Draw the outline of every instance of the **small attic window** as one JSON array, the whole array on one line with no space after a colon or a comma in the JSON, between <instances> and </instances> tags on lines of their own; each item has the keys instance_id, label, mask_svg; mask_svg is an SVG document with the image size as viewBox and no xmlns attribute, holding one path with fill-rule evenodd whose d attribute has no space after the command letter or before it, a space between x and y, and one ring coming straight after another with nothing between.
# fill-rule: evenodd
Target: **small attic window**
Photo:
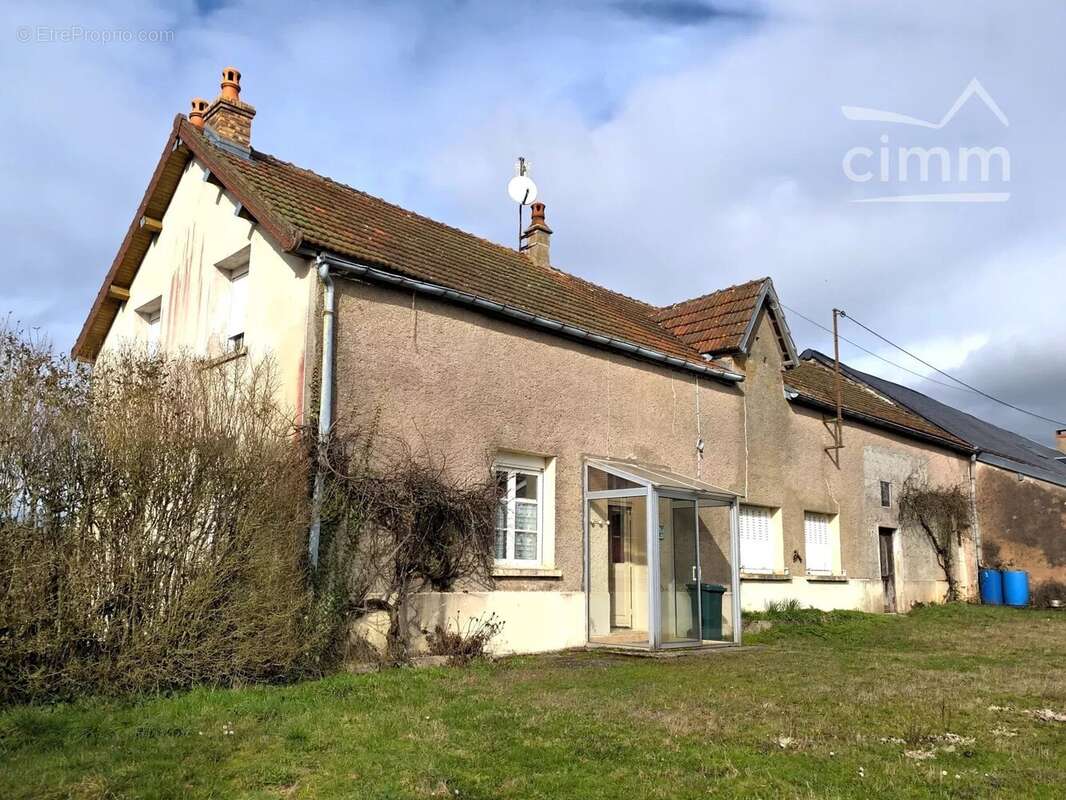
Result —
<instances>
[{"instance_id":1,"label":"small attic window","mask_svg":"<svg viewBox=\"0 0 1066 800\"><path fill-rule=\"evenodd\" d=\"M142 321L144 334L149 349L155 350L159 346L161 323L162 296L160 296L137 308L136 312Z\"/></svg>"}]
</instances>

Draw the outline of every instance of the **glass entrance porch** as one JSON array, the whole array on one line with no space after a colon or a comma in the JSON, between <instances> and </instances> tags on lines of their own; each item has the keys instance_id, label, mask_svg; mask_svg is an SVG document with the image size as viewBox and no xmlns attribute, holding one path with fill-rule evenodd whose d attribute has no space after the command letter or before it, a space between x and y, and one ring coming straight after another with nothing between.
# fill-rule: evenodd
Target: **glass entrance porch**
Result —
<instances>
[{"instance_id":1,"label":"glass entrance porch","mask_svg":"<svg viewBox=\"0 0 1066 800\"><path fill-rule=\"evenodd\" d=\"M737 552L737 495L701 481L652 466L615 460L587 460L585 467L585 541L588 642L592 645L655 648L740 642L739 609L739 561L732 555Z\"/></svg>"}]
</instances>

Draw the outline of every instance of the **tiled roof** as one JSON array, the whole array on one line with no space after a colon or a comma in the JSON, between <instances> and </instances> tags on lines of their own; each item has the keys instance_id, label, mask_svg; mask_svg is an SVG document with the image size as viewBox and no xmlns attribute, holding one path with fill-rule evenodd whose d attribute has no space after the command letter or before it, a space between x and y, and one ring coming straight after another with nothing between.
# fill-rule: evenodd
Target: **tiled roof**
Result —
<instances>
[{"instance_id":1,"label":"tiled roof","mask_svg":"<svg viewBox=\"0 0 1066 800\"><path fill-rule=\"evenodd\" d=\"M725 354L739 352L742 348L742 340L747 331L758 301L763 294L769 279L761 278L669 306L659 310L655 315L657 321L681 340L701 353Z\"/></svg>"},{"instance_id":2,"label":"tiled roof","mask_svg":"<svg viewBox=\"0 0 1066 800\"><path fill-rule=\"evenodd\" d=\"M842 381L842 405L845 415L878 421L892 427L938 440L955 448L970 450L968 444L952 434L883 396L843 376ZM834 370L816 361L804 360L793 368L785 371L783 377L785 385L803 397L824 407L835 409L836 402Z\"/></svg>"},{"instance_id":3,"label":"tiled roof","mask_svg":"<svg viewBox=\"0 0 1066 800\"><path fill-rule=\"evenodd\" d=\"M520 252L458 230L276 158L253 150L250 158L218 146L179 115L159 166L169 174L179 173L191 156L199 159L285 251L325 251L378 269L449 288L612 339L621 340L697 366L736 373L736 368L703 359L701 350L658 320L661 309L607 289L553 267L539 266ZM77 357L92 359L97 354L117 310L117 304L108 297L108 285L128 288L143 252L122 247L73 351ZM165 196L152 201L164 209L176 186L166 185ZM735 319L744 312L738 307L732 315Z\"/></svg>"},{"instance_id":4,"label":"tiled roof","mask_svg":"<svg viewBox=\"0 0 1066 800\"><path fill-rule=\"evenodd\" d=\"M857 382L864 384L932 423L949 431L979 451L978 460L1066 487L1066 463L1057 460L1062 456L1060 452L1008 430L999 427L936 400L913 389L841 364L843 372ZM806 350L802 358L815 360L825 364L832 363L828 356L813 350Z\"/></svg>"}]
</instances>

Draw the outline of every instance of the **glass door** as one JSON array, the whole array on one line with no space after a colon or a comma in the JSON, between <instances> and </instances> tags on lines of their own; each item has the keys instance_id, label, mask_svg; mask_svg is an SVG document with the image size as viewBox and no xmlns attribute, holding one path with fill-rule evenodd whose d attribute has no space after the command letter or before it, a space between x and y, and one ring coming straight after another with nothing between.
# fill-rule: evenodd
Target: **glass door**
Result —
<instances>
[{"instance_id":1,"label":"glass door","mask_svg":"<svg viewBox=\"0 0 1066 800\"><path fill-rule=\"evenodd\" d=\"M588 500L587 509L589 569L589 640L594 643L627 647L648 647L650 643L648 613L647 496L620 496Z\"/></svg>"},{"instance_id":2,"label":"glass door","mask_svg":"<svg viewBox=\"0 0 1066 800\"><path fill-rule=\"evenodd\" d=\"M701 639L701 616L699 538L695 500L659 496L658 501L659 592L660 644L698 643Z\"/></svg>"}]
</instances>

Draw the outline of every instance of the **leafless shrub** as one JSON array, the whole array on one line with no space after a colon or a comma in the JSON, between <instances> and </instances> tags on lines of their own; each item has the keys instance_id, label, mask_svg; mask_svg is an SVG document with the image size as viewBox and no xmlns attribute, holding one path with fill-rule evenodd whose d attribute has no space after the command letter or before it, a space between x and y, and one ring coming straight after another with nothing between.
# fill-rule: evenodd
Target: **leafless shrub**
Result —
<instances>
[{"instance_id":1,"label":"leafless shrub","mask_svg":"<svg viewBox=\"0 0 1066 800\"><path fill-rule=\"evenodd\" d=\"M1052 579L1048 579L1039 584L1033 592L1033 605L1037 608L1052 608L1052 601L1058 601L1060 606L1066 606L1066 582L1064 582Z\"/></svg>"},{"instance_id":2,"label":"leafless shrub","mask_svg":"<svg viewBox=\"0 0 1066 800\"><path fill-rule=\"evenodd\" d=\"M959 581L957 573L957 548L962 545L964 535L971 525L971 509L968 494L961 486L934 486L923 471L916 471L905 480L899 494L899 518L902 525L915 527L923 533L934 551L939 565L944 573L948 586L946 601L954 602L960 599Z\"/></svg>"},{"instance_id":3,"label":"leafless shrub","mask_svg":"<svg viewBox=\"0 0 1066 800\"><path fill-rule=\"evenodd\" d=\"M428 452L415 453L404 439L383 435L373 423L330 438L326 462L330 471L329 487L323 505L323 531L336 553L346 553L356 567L343 591L357 615L380 611L388 613L387 659L399 663L409 659L410 636L415 626L409 616L411 596L424 590L447 591L461 581L490 586L499 492L491 473L465 478L450 473L443 458L435 458Z\"/></svg>"},{"instance_id":4,"label":"leafless shrub","mask_svg":"<svg viewBox=\"0 0 1066 800\"><path fill-rule=\"evenodd\" d=\"M100 362L92 372L54 354L47 345L9 326L0 329L0 599L0 699L26 699L164 689L204 682L219 684L278 679L322 668L335 624L307 586L303 556L308 517L308 455L290 421L277 412L270 365L205 368L194 360L126 351Z\"/></svg>"},{"instance_id":5,"label":"leafless shrub","mask_svg":"<svg viewBox=\"0 0 1066 800\"><path fill-rule=\"evenodd\" d=\"M465 664L487 655L489 643L499 635L503 627L503 621L493 613L483 617L469 617L464 625L457 612L453 631L445 625L436 625L432 633L427 636L427 642L430 652L435 655L448 657L451 664Z\"/></svg>"}]
</instances>

